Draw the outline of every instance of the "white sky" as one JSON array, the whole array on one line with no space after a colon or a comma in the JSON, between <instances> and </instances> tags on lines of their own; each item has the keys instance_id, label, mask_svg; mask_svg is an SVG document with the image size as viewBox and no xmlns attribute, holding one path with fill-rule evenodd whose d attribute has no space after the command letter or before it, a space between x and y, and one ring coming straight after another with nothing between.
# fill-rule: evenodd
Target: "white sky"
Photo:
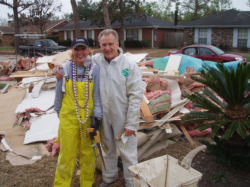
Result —
<instances>
[{"instance_id":1,"label":"white sky","mask_svg":"<svg viewBox=\"0 0 250 187\"><path fill-rule=\"evenodd\" d=\"M248 0L232 0L232 4L233 8L236 8L243 11L250 11L250 6L249 8L246 4ZM61 1L63 5L62 10L62 12L57 15L62 15L64 13L68 13L72 12L72 8L71 5L70 0L59 0ZM0 17L1 17L7 18L7 13L13 14L13 11L6 6L4 5L0 5ZM95 1L99 1L97 0L92 0ZM9 0L9 1L13 2L10 0ZM156 0L151 0L154 1Z\"/></svg>"}]
</instances>

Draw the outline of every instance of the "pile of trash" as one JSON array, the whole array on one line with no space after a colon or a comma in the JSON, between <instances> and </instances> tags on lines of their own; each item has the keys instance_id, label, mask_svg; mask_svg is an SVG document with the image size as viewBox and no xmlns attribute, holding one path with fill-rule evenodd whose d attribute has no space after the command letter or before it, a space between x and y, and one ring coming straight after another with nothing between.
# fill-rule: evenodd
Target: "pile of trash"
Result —
<instances>
[{"instance_id":1,"label":"pile of trash","mask_svg":"<svg viewBox=\"0 0 250 187\"><path fill-rule=\"evenodd\" d=\"M63 62L70 60L71 50L52 56L46 56L39 58L25 58L20 60L15 64L16 72L10 74L9 78L23 79L15 85L8 88L4 94L0 94L1 103L0 104L0 137L2 138L0 148L3 151L8 151L6 158L13 165L20 165L33 163L44 155L48 155L52 156L60 152L60 144L54 143L58 136L59 120L54 109L55 89L56 79L53 73L52 68ZM183 126L180 121L182 116L193 110L201 110L198 108L194 108L192 103L188 100L181 97L182 93L190 93L204 89L204 85L193 81L190 77L191 75L200 76L195 72L195 67L186 67L185 72L179 75L179 67L181 63L181 58L170 57L168 61L159 59L148 61L143 61L147 54L136 54L127 53L126 55L137 63L140 67L142 71L142 78L144 86L144 92L143 101L141 106L140 125L137 133L138 145L138 160L142 161L157 151L161 150L174 143L179 141L180 137L184 134L194 147L195 144L190 136L203 136L211 132L211 130L201 132L191 129L199 124L191 124ZM163 69L153 67L149 68L144 66L149 64L155 67L155 63L159 65L161 61ZM6 69L13 68L9 66L7 62L3 62L4 67L0 72L6 72ZM97 168L101 170L101 161L99 156L97 162Z\"/></svg>"}]
</instances>

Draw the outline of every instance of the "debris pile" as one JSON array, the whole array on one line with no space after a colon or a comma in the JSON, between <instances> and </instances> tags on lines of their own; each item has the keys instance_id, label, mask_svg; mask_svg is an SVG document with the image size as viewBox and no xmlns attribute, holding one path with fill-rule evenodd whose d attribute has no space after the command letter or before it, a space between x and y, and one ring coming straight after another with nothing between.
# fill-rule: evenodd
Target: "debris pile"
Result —
<instances>
[{"instance_id":1,"label":"debris pile","mask_svg":"<svg viewBox=\"0 0 250 187\"><path fill-rule=\"evenodd\" d=\"M70 50L54 56L45 56L37 59L33 58L27 58L19 60L16 65L16 73L11 73L10 77L23 79L18 84L9 88L6 93L0 95L1 100L0 107L0 119L1 123L0 128L0 136L3 138L0 145L0 149L4 151L8 151L7 159L14 165L29 164L33 163L44 155L48 155L53 156L60 152L60 145L56 140L58 135L59 123L58 117L53 107L54 104L56 79L53 73L52 68L60 62L65 62L69 60L72 52ZM160 59L154 59L149 62L144 62L139 65L142 71L142 78L144 86L144 94L141 106L140 124L137 135L138 143L138 160L141 161L154 153L178 141L183 133L194 147L195 145L190 136L203 136L211 131L205 131L201 132L191 129L198 124L181 125L180 117L193 110L199 110L199 108L194 108L192 103L188 100L181 97L182 93L191 93L195 91L200 91L204 89L204 85L194 82L190 77L190 75L200 76L195 72L195 67L187 67L183 75L179 75L179 67L181 63L181 58L171 57L168 61ZM145 58L146 54L133 55L129 53L127 56L135 61L135 63L139 63ZM163 63L161 71L155 67L155 62L159 63ZM97 163L97 168L101 169L101 162L98 156ZM142 65L151 65L155 68L149 68ZM9 69L7 61L5 62L5 68ZM126 146L126 141L123 145Z\"/></svg>"}]
</instances>

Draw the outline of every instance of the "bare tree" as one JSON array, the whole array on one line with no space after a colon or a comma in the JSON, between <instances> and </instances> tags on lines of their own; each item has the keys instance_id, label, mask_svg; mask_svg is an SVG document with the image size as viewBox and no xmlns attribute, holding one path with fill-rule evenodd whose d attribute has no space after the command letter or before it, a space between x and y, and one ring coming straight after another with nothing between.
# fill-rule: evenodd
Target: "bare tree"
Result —
<instances>
[{"instance_id":1,"label":"bare tree","mask_svg":"<svg viewBox=\"0 0 250 187\"><path fill-rule=\"evenodd\" d=\"M33 2L30 0L13 0L13 2L12 4L7 2L7 0L1 0L0 3L0 4L5 5L13 9L13 15L8 14L9 18L14 18L14 24L15 30L15 34L20 34L20 30L19 19L18 17L19 13L26 9L32 5L33 5ZM15 49L17 53L19 52L19 48L18 48L20 41L18 36L16 39L16 44Z\"/></svg>"},{"instance_id":2,"label":"bare tree","mask_svg":"<svg viewBox=\"0 0 250 187\"><path fill-rule=\"evenodd\" d=\"M8 22L7 19L1 16L0 17L0 26L8 26Z\"/></svg>"},{"instance_id":3,"label":"bare tree","mask_svg":"<svg viewBox=\"0 0 250 187\"><path fill-rule=\"evenodd\" d=\"M110 22L108 9L107 0L102 0L103 12L104 17L105 27L107 29L111 29L112 28Z\"/></svg>"},{"instance_id":4,"label":"bare tree","mask_svg":"<svg viewBox=\"0 0 250 187\"><path fill-rule=\"evenodd\" d=\"M42 34L46 29L47 26L55 15L56 15L56 13L61 11L62 3L56 0L35 0L34 3L34 5L30 6L28 10L28 14L26 13L21 14L21 16L19 16L23 19L21 20L22 26L27 25L32 27L35 28L36 31Z\"/></svg>"},{"instance_id":5,"label":"bare tree","mask_svg":"<svg viewBox=\"0 0 250 187\"><path fill-rule=\"evenodd\" d=\"M80 31L80 27L79 20L78 11L77 7L76 2L75 0L71 0L71 2L73 13L75 30L76 37L81 36Z\"/></svg>"}]
</instances>

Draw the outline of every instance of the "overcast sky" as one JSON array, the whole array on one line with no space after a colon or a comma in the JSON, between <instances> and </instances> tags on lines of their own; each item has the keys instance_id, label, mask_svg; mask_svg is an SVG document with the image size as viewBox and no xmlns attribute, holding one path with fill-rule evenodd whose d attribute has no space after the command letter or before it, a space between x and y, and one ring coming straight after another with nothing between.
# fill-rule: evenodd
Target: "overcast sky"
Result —
<instances>
[{"instance_id":1,"label":"overcast sky","mask_svg":"<svg viewBox=\"0 0 250 187\"><path fill-rule=\"evenodd\" d=\"M232 4L233 8L236 8L243 11L250 11L250 6L249 8L246 4L248 0L232 0ZM62 12L58 14L62 15L64 13L68 13L72 12L72 10L70 0L60 0L62 3L63 4L62 11ZM7 18L7 13L9 13L13 14L13 11L6 6L4 5L0 5L0 17L4 17ZM97 0L92 0L95 1L99 1ZM174 7L173 5L172 9ZM152 0L154 1L156 0Z\"/></svg>"}]
</instances>

